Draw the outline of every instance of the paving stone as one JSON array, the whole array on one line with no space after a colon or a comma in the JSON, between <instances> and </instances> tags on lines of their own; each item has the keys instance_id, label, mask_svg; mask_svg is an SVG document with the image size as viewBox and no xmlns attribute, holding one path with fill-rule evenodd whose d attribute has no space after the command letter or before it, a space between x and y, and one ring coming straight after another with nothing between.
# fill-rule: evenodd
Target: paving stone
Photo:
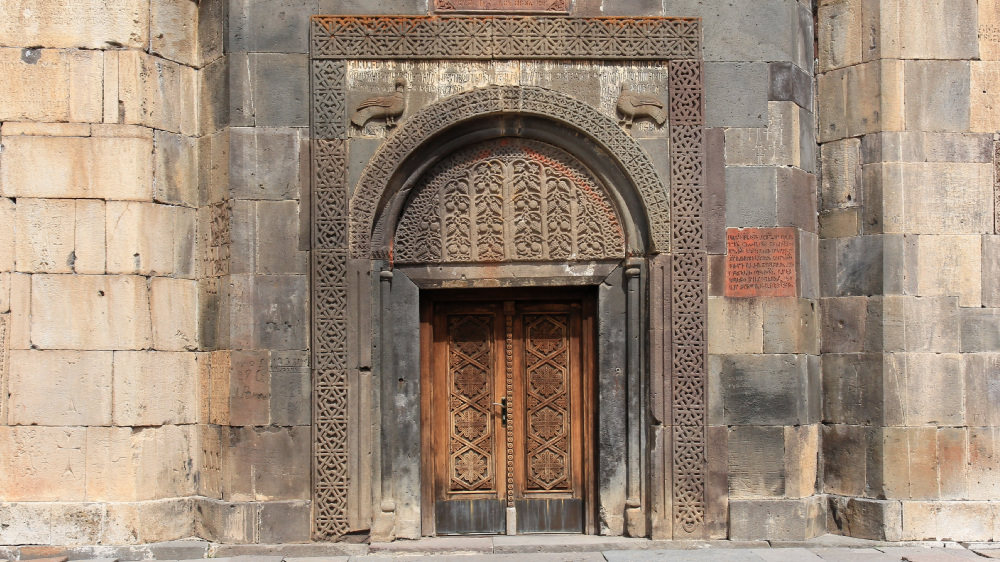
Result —
<instances>
[{"instance_id":1,"label":"paving stone","mask_svg":"<svg viewBox=\"0 0 1000 562\"><path fill-rule=\"evenodd\" d=\"M803 548L772 548L768 549L752 549L748 551L766 562L817 562L822 560L819 556Z\"/></svg>"},{"instance_id":2,"label":"paving stone","mask_svg":"<svg viewBox=\"0 0 1000 562\"><path fill-rule=\"evenodd\" d=\"M209 551L211 545L207 541L199 540L179 540L156 543L148 545L155 559L182 559L205 558Z\"/></svg>"},{"instance_id":3,"label":"paving stone","mask_svg":"<svg viewBox=\"0 0 1000 562\"><path fill-rule=\"evenodd\" d=\"M815 548L809 550L821 559L827 562L899 562L899 558L885 554L875 549L866 549L862 548L854 549L841 549Z\"/></svg>"}]
</instances>

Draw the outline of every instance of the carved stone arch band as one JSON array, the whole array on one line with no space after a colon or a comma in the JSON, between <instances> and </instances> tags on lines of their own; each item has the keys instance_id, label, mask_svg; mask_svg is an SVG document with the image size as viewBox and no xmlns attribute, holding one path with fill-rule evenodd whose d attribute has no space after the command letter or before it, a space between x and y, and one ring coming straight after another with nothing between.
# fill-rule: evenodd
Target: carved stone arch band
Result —
<instances>
[{"instance_id":1,"label":"carved stone arch band","mask_svg":"<svg viewBox=\"0 0 1000 562\"><path fill-rule=\"evenodd\" d=\"M406 120L387 140L372 158L362 175L350 205L350 247L353 258L375 257L388 241L381 239L376 222L386 211L396 193L413 187L406 184L407 178L416 179L433 161L414 162L413 156L427 154L429 145L465 123L508 115L519 117L514 121L495 120L493 136L519 136L518 131L531 128L532 118L557 124L573 135L585 137L611 159L620 176L607 187L631 187L633 204L629 205L629 193L618 193L619 205L628 206L633 224L624 225L631 234L630 250L637 253L662 253L670 250L670 204L667 191L651 160L636 141L619 127L616 122L589 105L557 92L538 87L495 86L462 93L429 106ZM467 138L453 143L462 146ZM437 153L447 152L438 147Z\"/></svg>"}]
</instances>

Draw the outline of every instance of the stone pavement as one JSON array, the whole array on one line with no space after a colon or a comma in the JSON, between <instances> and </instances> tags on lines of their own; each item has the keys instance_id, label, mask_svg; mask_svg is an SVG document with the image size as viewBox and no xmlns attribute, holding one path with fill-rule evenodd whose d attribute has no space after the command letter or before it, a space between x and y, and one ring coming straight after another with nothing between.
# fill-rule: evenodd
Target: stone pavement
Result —
<instances>
[{"instance_id":1,"label":"stone pavement","mask_svg":"<svg viewBox=\"0 0 1000 562\"><path fill-rule=\"evenodd\" d=\"M136 546L47 547L36 546L0 547L0 558L46 562L88 561L93 562L123 562L133 560L152 560L179 562L213 559L217 562L332 562L411 560L446 561L488 560L495 561L588 562L592 561L625 562L666 561L691 562L959 562L966 560L1000 559L1000 543L915 542L909 543L886 543L830 535L803 542L752 541L670 541L574 535L536 535L509 537L442 537L372 544L329 543L267 545L227 545L198 540L187 540Z\"/></svg>"}]
</instances>

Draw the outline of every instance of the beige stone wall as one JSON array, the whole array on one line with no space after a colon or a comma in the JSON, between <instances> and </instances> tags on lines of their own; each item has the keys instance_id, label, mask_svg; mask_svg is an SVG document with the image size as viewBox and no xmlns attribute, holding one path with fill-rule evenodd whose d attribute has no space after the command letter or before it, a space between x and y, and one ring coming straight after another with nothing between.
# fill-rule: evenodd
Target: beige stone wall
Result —
<instances>
[{"instance_id":1,"label":"beige stone wall","mask_svg":"<svg viewBox=\"0 0 1000 562\"><path fill-rule=\"evenodd\" d=\"M932 539L997 540L1000 536L1000 453L1000 430L996 413L1000 408L1000 304L996 298L998 250L996 148L1000 122L995 110L1000 4L992 0L821 0L819 15L819 132L822 156L820 210L824 424L823 429L824 491L831 495L833 530L856 536L897 540Z\"/></svg>"},{"instance_id":2,"label":"beige stone wall","mask_svg":"<svg viewBox=\"0 0 1000 562\"><path fill-rule=\"evenodd\" d=\"M204 276L197 216L207 190L199 170L200 149L209 145L209 128L199 103L199 91L209 87L207 66L221 56L222 21L211 17L221 3L184 0L60 0L40 3L15 0L0 4L0 308L0 521L0 544L118 544L167 540L195 535L195 499L218 481L219 439L211 440L211 354L205 352L200 334L199 281Z\"/></svg>"}]
</instances>

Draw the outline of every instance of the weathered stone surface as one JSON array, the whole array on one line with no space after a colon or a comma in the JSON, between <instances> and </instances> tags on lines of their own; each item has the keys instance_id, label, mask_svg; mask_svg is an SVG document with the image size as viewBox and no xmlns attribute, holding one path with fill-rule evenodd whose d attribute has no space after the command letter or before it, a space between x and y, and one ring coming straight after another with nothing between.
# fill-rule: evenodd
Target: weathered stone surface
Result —
<instances>
[{"instance_id":1,"label":"weathered stone surface","mask_svg":"<svg viewBox=\"0 0 1000 562\"><path fill-rule=\"evenodd\" d=\"M0 314L4 314L10 312L10 300L11 278L11 274L7 272L0 273ZM9 332L9 317L4 318L7 322L6 327Z\"/></svg>"},{"instance_id":2,"label":"weathered stone surface","mask_svg":"<svg viewBox=\"0 0 1000 562\"><path fill-rule=\"evenodd\" d=\"M86 475L84 454L86 441L85 428L0 426L0 486L4 491L4 501L79 501L84 499Z\"/></svg>"},{"instance_id":3,"label":"weathered stone surface","mask_svg":"<svg viewBox=\"0 0 1000 562\"><path fill-rule=\"evenodd\" d=\"M195 442L194 426L164 426L138 429L127 427L87 427L86 446L87 499L91 501L130 501L173 498L193 494L195 489L195 473L192 464Z\"/></svg>"},{"instance_id":4,"label":"weathered stone surface","mask_svg":"<svg viewBox=\"0 0 1000 562\"><path fill-rule=\"evenodd\" d=\"M821 209L829 209L860 204L862 172L861 163L861 140L854 138L824 143L821 149L821 168L822 172L821 195Z\"/></svg>"},{"instance_id":5,"label":"weathered stone surface","mask_svg":"<svg viewBox=\"0 0 1000 562\"><path fill-rule=\"evenodd\" d=\"M230 356L230 391L229 402L230 406L229 421L230 425L238 426L269 425L269 413L270 388L268 356L267 351L231 351Z\"/></svg>"},{"instance_id":6,"label":"weathered stone surface","mask_svg":"<svg viewBox=\"0 0 1000 562\"><path fill-rule=\"evenodd\" d=\"M817 200L816 177L798 168L778 168L777 174L776 195L777 205L776 212L777 226L788 227L797 227L805 231L817 233Z\"/></svg>"},{"instance_id":7,"label":"weathered stone surface","mask_svg":"<svg viewBox=\"0 0 1000 562\"><path fill-rule=\"evenodd\" d=\"M103 58L100 52L88 51L68 51L45 49L0 48L0 65L5 77L0 86L0 121L49 121L100 122L102 113L102 98ZM11 3L4 3L0 8L0 43L3 43L4 28L13 20L5 16ZM32 39L28 45L36 45L37 39Z\"/></svg>"},{"instance_id":8,"label":"weathered stone surface","mask_svg":"<svg viewBox=\"0 0 1000 562\"><path fill-rule=\"evenodd\" d=\"M51 504L40 502L13 502L11 503L0 503L0 517L5 523L0 529L0 542L7 545L28 544L51 544Z\"/></svg>"},{"instance_id":9,"label":"weathered stone surface","mask_svg":"<svg viewBox=\"0 0 1000 562\"><path fill-rule=\"evenodd\" d=\"M939 499L939 466L936 461L938 428L932 427L889 427L884 430L884 493L888 499Z\"/></svg>"},{"instance_id":10,"label":"weathered stone surface","mask_svg":"<svg viewBox=\"0 0 1000 562\"><path fill-rule=\"evenodd\" d=\"M257 273L267 274L308 273L308 253L300 250L300 203L296 201L261 201L256 204L256 239L255 248L257 253L255 261Z\"/></svg>"},{"instance_id":11,"label":"weathered stone surface","mask_svg":"<svg viewBox=\"0 0 1000 562\"><path fill-rule=\"evenodd\" d=\"M809 378L806 357L799 355L729 355L721 358L721 377L726 420L726 425L745 424L776 425L790 425L808 423L809 411Z\"/></svg>"},{"instance_id":12,"label":"weathered stone surface","mask_svg":"<svg viewBox=\"0 0 1000 562\"><path fill-rule=\"evenodd\" d=\"M1000 352L1000 309L964 308L960 308L961 334L961 349L962 353L975 352Z\"/></svg>"},{"instance_id":13,"label":"weathered stone surface","mask_svg":"<svg viewBox=\"0 0 1000 562\"><path fill-rule=\"evenodd\" d=\"M53 351L15 350L10 353L10 374L8 390L10 394L8 422L12 425L68 426L105 425L111 424L112 384L112 352Z\"/></svg>"},{"instance_id":14,"label":"weathered stone surface","mask_svg":"<svg viewBox=\"0 0 1000 562\"><path fill-rule=\"evenodd\" d=\"M271 422L278 426L309 425L311 418L310 398L311 394L309 356L307 352L297 351L271 351L270 356L270 400Z\"/></svg>"},{"instance_id":15,"label":"weathered stone surface","mask_svg":"<svg viewBox=\"0 0 1000 562\"><path fill-rule=\"evenodd\" d=\"M215 351L211 353L210 392L210 424L229 425L229 412L231 361L231 351Z\"/></svg>"},{"instance_id":16,"label":"weathered stone surface","mask_svg":"<svg viewBox=\"0 0 1000 562\"><path fill-rule=\"evenodd\" d=\"M729 449L729 489L731 498L771 497L782 497L785 488L784 437L783 427L736 426L730 429L728 437Z\"/></svg>"},{"instance_id":17,"label":"weathered stone surface","mask_svg":"<svg viewBox=\"0 0 1000 562\"><path fill-rule=\"evenodd\" d=\"M992 165L979 163L964 164L956 163L891 163L881 165L881 182L869 185L867 175L865 181L865 201L881 206L881 221L884 232L898 232L918 234L980 234L993 232L993 194ZM869 194L869 187L877 190Z\"/></svg>"},{"instance_id":18,"label":"weathered stone surface","mask_svg":"<svg viewBox=\"0 0 1000 562\"><path fill-rule=\"evenodd\" d=\"M818 230L819 238L824 239L847 237L852 237L860 234L860 215L859 208L853 206L852 208L838 209L820 212L818 216Z\"/></svg>"},{"instance_id":19,"label":"weathered stone surface","mask_svg":"<svg viewBox=\"0 0 1000 562\"><path fill-rule=\"evenodd\" d=\"M228 446L223 452L223 491L225 496L237 500L257 501L303 499L310 499L311 429L307 427L281 428L256 428L246 427L229 429Z\"/></svg>"},{"instance_id":20,"label":"weathered stone surface","mask_svg":"<svg viewBox=\"0 0 1000 562\"><path fill-rule=\"evenodd\" d=\"M757 537L767 537L773 540L799 540L814 537L824 533L826 528L826 507L822 497L815 496L810 498L777 500L734 500L730 502L731 540L744 540Z\"/></svg>"},{"instance_id":21,"label":"weathered stone surface","mask_svg":"<svg viewBox=\"0 0 1000 562\"><path fill-rule=\"evenodd\" d=\"M708 298L708 350L709 354L763 353L763 319L760 299L735 299L712 297Z\"/></svg>"},{"instance_id":22,"label":"weathered stone surface","mask_svg":"<svg viewBox=\"0 0 1000 562\"><path fill-rule=\"evenodd\" d=\"M255 314L253 325L254 340L257 348L272 349L307 349L308 289L307 277L302 275L272 275L257 277L254 282L253 299Z\"/></svg>"},{"instance_id":23,"label":"weathered stone surface","mask_svg":"<svg viewBox=\"0 0 1000 562\"><path fill-rule=\"evenodd\" d=\"M956 502L940 501L936 502L904 501L902 505L903 526L901 540L940 540L960 536L965 540L993 540L995 536L995 514L990 502Z\"/></svg>"},{"instance_id":24,"label":"weathered stone surface","mask_svg":"<svg viewBox=\"0 0 1000 562\"><path fill-rule=\"evenodd\" d=\"M249 55L250 75L249 90L252 94L253 106L249 112L253 114L253 122L256 126L267 127L305 127L309 125L308 110L308 61L306 56L297 54L257 53Z\"/></svg>"},{"instance_id":25,"label":"weathered stone surface","mask_svg":"<svg viewBox=\"0 0 1000 562\"><path fill-rule=\"evenodd\" d=\"M72 272L75 259L75 223L76 209L75 202L71 200L54 200L21 198L17 206L15 226L17 232L16 257L19 271L30 272L63 273Z\"/></svg>"},{"instance_id":26,"label":"weathered stone surface","mask_svg":"<svg viewBox=\"0 0 1000 562\"><path fill-rule=\"evenodd\" d=\"M863 297L822 298L819 302L822 342L821 353L846 353L863 351L866 339L868 299Z\"/></svg>"},{"instance_id":27,"label":"weathered stone surface","mask_svg":"<svg viewBox=\"0 0 1000 562\"><path fill-rule=\"evenodd\" d=\"M192 351L198 349L198 321L197 282L193 280L163 278L157 277L150 280L150 301L152 325L153 347L158 350L171 351Z\"/></svg>"},{"instance_id":28,"label":"weathered stone surface","mask_svg":"<svg viewBox=\"0 0 1000 562\"><path fill-rule=\"evenodd\" d=\"M29 349L31 345L30 331L31 327L31 275L11 273L10 304L11 313L7 316L8 332L8 345L10 349Z\"/></svg>"},{"instance_id":29,"label":"weathered stone surface","mask_svg":"<svg viewBox=\"0 0 1000 562\"><path fill-rule=\"evenodd\" d=\"M197 536L205 537L210 540L227 543L243 543L252 542L257 529L257 520L260 507L259 503L238 503L226 502L208 499L203 499L194 503L195 522Z\"/></svg>"},{"instance_id":30,"label":"weathered stone surface","mask_svg":"<svg viewBox=\"0 0 1000 562\"><path fill-rule=\"evenodd\" d=\"M195 535L192 500L185 498L131 503L116 502L107 504L106 518L104 527L102 544L144 544Z\"/></svg>"},{"instance_id":31,"label":"weathered stone surface","mask_svg":"<svg viewBox=\"0 0 1000 562\"><path fill-rule=\"evenodd\" d=\"M846 536L879 541L900 541L902 520L901 503L897 501L893 501L859 498L831 497L830 502L832 523Z\"/></svg>"},{"instance_id":32,"label":"weathered stone surface","mask_svg":"<svg viewBox=\"0 0 1000 562\"><path fill-rule=\"evenodd\" d=\"M768 65L769 77L769 90L768 101L793 101L802 108L811 111L813 107L813 78L809 73L789 62L773 62Z\"/></svg>"},{"instance_id":33,"label":"weathered stone surface","mask_svg":"<svg viewBox=\"0 0 1000 562\"><path fill-rule=\"evenodd\" d=\"M995 500L1000 492L1000 482L996 477L997 472L1000 468L1000 430L996 426L983 428L968 428L968 453L969 499Z\"/></svg>"},{"instance_id":34,"label":"weathered stone surface","mask_svg":"<svg viewBox=\"0 0 1000 562\"><path fill-rule=\"evenodd\" d=\"M909 281L912 285L917 296L958 296L960 307L979 307L981 303L981 236L967 235L965 236L908 236L905 241L906 245L906 264L909 275Z\"/></svg>"},{"instance_id":35,"label":"weathered stone surface","mask_svg":"<svg viewBox=\"0 0 1000 562\"><path fill-rule=\"evenodd\" d=\"M903 101L904 87L902 61L892 60L881 60L840 69L820 75L818 79L818 106L825 109L819 113L819 140L825 142L885 130L903 130L905 123Z\"/></svg>"},{"instance_id":36,"label":"weathered stone surface","mask_svg":"<svg viewBox=\"0 0 1000 562\"><path fill-rule=\"evenodd\" d=\"M965 419L964 404L964 380L962 375L960 355L944 353L892 353L885 356L885 421L887 425L962 425ZM932 387L936 391L928 392Z\"/></svg>"},{"instance_id":37,"label":"weathered stone surface","mask_svg":"<svg viewBox=\"0 0 1000 562\"><path fill-rule=\"evenodd\" d=\"M11 271L15 269L16 258L16 206L14 200L8 198L0 197L0 271ZM0 183L0 189L2 189L2 183Z\"/></svg>"},{"instance_id":38,"label":"weathered stone surface","mask_svg":"<svg viewBox=\"0 0 1000 562\"><path fill-rule=\"evenodd\" d=\"M886 296L883 300L883 349L887 351L932 352L943 353L959 351L960 326L957 297L927 297L921 298L898 296Z\"/></svg>"},{"instance_id":39,"label":"weathered stone surface","mask_svg":"<svg viewBox=\"0 0 1000 562\"><path fill-rule=\"evenodd\" d=\"M764 298L762 303L763 315L763 353L802 353L819 355L819 325L815 302L805 299L781 298Z\"/></svg>"},{"instance_id":40,"label":"weathered stone surface","mask_svg":"<svg viewBox=\"0 0 1000 562\"><path fill-rule=\"evenodd\" d=\"M116 128L108 130L109 136L79 137L5 136L0 179L2 194L8 197L71 198L91 198L137 200L149 200L152 195L153 160L152 155L152 137L144 138L132 135L131 131Z\"/></svg>"},{"instance_id":41,"label":"weathered stone surface","mask_svg":"<svg viewBox=\"0 0 1000 562\"><path fill-rule=\"evenodd\" d=\"M823 240L819 241L819 254L824 257L819 264L820 294L825 297L859 296L880 294L883 289L883 239L879 236L862 236L858 237Z\"/></svg>"},{"instance_id":42,"label":"weathered stone surface","mask_svg":"<svg viewBox=\"0 0 1000 562\"><path fill-rule=\"evenodd\" d=\"M198 413L197 394L198 374L195 354L179 352L123 352L115 352L114 363L114 420L117 425L157 425L173 423L196 423Z\"/></svg>"},{"instance_id":43,"label":"weathered stone surface","mask_svg":"<svg viewBox=\"0 0 1000 562\"><path fill-rule=\"evenodd\" d=\"M159 202L196 207L199 203L199 190L198 139L162 131L155 131L154 138L155 168L153 181L154 199Z\"/></svg>"},{"instance_id":44,"label":"weathered stone surface","mask_svg":"<svg viewBox=\"0 0 1000 562\"><path fill-rule=\"evenodd\" d=\"M860 424L872 425L881 423L883 406L882 355L874 353L859 353L841 354L827 353L822 356L822 384L823 420L831 423Z\"/></svg>"},{"instance_id":45,"label":"weathered stone surface","mask_svg":"<svg viewBox=\"0 0 1000 562\"><path fill-rule=\"evenodd\" d=\"M260 542L266 544L303 543L310 541L311 517L311 507L309 502L300 501L298 502L268 502L261 504L260 513Z\"/></svg>"},{"instance_id":46,"label":"weathered stone surface","mask_svg":"<svg viewBox=\"0 0 1000 562\"><path fill-rule=\"evenodd\" d=\"M969 354L962 354L962 369L964 376L966 416L966 424L972 427L1000 426L1000 408L996 408L996 404L1000 403L1000 354L995 353Z\"/></svg>"},{"instance_id":47,"label":"weathered stone surface","mask_svg":"<svg viewBox=\"0 0 1000 562\"><path fill-rule=\"evenodd\" d=\"M766 128L729 128L726 132L726 161L728 166L792 166L805 168L799 140L802 127L809 127L809 123L802 123L800 109L795 103L783 101L772 101L767 103L768 109L768 122Z\"/></svg>"},{"instance_id":48,"label":"weathered stone surface","mask_svg":"<svg viewBox=\"0 0 1000 562\"><path fill-rule=\"evenodd\" d=\"M747 167L727 166L725 173L726 195L726 226L733 228L758 227L772 227L777 225L776 204L776 193L777 173L774 167Z\"/></svg>"},{"instance_id":49,"label":"weathered stone surface","mask_svg":"<svg viewBox=\"0 0 1000 562\"><path fill-rule=\"evenodd\" d=\"M198 39L198 26L199 4L188 0L151 0L149 10L150 40L150 49L152 53L189 66L199 66Z\"/></svg>"},{"instance_id":50,"label":"weathered stone surface","mask_svg":"<svg viewBox=\"0 0 1000 562\"><path fill-rule=\"evenodd\" d=\"M937 133L918 131L903 131L899 132L884 132L867 135L861 141L862 164L884 162L946 162L969 163L993 163L993 142L991 134L950 133Z\"/></svg>"},{"instance_id":51,"label":"weathered stone surface","mask_svg":"<svg viewBox=\"0 0 1000 562\"><path fill-rule=\"evenodd\" d=\"M982 306L993 308L1000 307L1000 284L995 281L1000 278L1000 236L991 236L987 235L982 238Z\"/></svg>"},{"instance_id":52,"label":"weathered stone surface","mask_svg":"<svg viewBox=\"0 0 1000 562\"><path fill-rule=\"evenodd\" d=\"M820 456L819 441L819 425L810 425L784 428L784 448L785 482L784 495L788 497L797 498L812 496L817 490L818 460Z\"/></svg>"},{"instance_id":53,"label":"weathered stone surface","mask_svg":"<svg viewBox=\"0 0 1000 562\"><path fill-rule=\"evenodd\" d=\"M189 276L193 274L193 241L195 237L195 210L187 208L148 203L109 201L107 205L107 268L110 273L133 273L151 275L170 275Z\"/></svg>"},{"instance_id":54,"label":"weathered stone surface","mask_svg":"<svg viewBox=\"0 0 1000 562\"><path fill-rule=\"evenodd\" d=\"M113 2L106 0L57 0L40 5L26 0L12 0L0 6L0 45L11 46L26 46L39 45L70 48L78 47L96 49L120 46L131 48L143 48L146 44L149 28L148 4L140 0L124 0Z\"/></svg>"},{"instance_id":55,"label":"weathered stone surface","mask_svg":"<svg viewBox=\"0 0 1000 562\"><path fill-rule=\"evenodd\" d=\"M970 63L965 61L940 61L913 60L904 62L906 130L963 132L969 130L970 118Z\"/></svg>"},{"instance_id":56,"label":"weathered stone surface","mask_svg":"<svg viewBox=\"0 0 1000 562\"><path fill-rule=\"evenodd\" d=\"M197 74L195 69L137 51L120 51L118 55L118 84L105 84L105 96L119 100L119 112L125 124L136 124L177 133L192 135L197 133Z\"/></svg>"},{"instance_id":57,"label":"weathered stone surface","mask_svg":"<svg viewBox=\"0 0 1000 562\"><path fill-rule=\"evenodd\" d=\"M283 128L270 128L264 129L235 127L230 130L231 145L229 150L231 186L233 196L238 199L266 199L285 200L298 198L302 182L308 178L300 178L300 161L309 155L300 153L301 143L301 129ZM283 164L275 165L278 161Z\"/></svg>"},{"instance_id":58,"label":"weathered stone surface","mask_svg":"<svg viewBox=\"0 0 1000 562\"><path fill-rule=\"evenodd\" d=\"M31 343L43 349L77 349L90 350L145 349L152 343L148 300L145 279L132 276L89 276L33 275L30 282Z\"/></svg>"},{"instance_id":59,"label":"weathered stone surface","mask_svg":"<svg viewBox=\"0 0 1000 562\"><path fill-rule=\"evenodd\" d=\"M879 49L882 57L908 59L971 59L978 57L978 46L976 42L963 39L976 36L977 4L974 0L893 0L887 4L883 4L879 13L880 30Z\"/></svg>"},{"instance_id":60,"label":"weathered stone surface","mask_svg":"<svg viewBox=\"0 0 1000 562\"><path fill-rule=\"evenodd\" d=\"M816 32L818 41L818 71L827 71L862 63L863 27L862 0L832 0L823 2L819 7Z\"/></svg>"},{"instance_id":61,"label":"weathered stone surface","mask_svg":"<svg viewBox=\"0 0 1000 562\"><path fill-rule=\"evenodd\" d=\"M871 492L878 493L880 490L872 490L871 485L881 481L881 477L871 474L882 470L880 465L871 466L868 461L874 452L877 457L879 443L871 441L879 434L871 427L853 425L827 424L822 427L822 445L824 464L823 481L824 491L828 493L849 496L861 496Z\"/></svg>"},{"instance_id":62,"label":"weathered stone surface","mask_svg":"<svg viewBox=\"0 0 1000 562\"><path fill-rule=\"evenodd\" d=\"M755 63L709 62L705 64L705 121L707 127L764 127L768 125L768 69L766 63L760 62Z\"/></svg>"}]
</instances>

